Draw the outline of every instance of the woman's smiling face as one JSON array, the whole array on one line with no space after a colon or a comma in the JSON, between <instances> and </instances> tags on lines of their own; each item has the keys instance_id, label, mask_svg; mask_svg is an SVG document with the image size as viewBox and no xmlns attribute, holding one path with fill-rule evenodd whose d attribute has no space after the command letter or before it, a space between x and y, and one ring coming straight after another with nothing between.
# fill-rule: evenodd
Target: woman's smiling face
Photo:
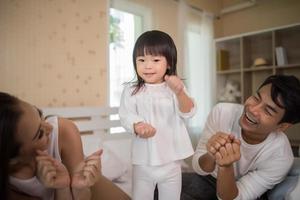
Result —
<instances>
[{"instance_id":1,"label":"woman's smiling face","mask_svg":"<svg viewBox=\"0 0 300 200\"><path fill-rule=\"evenodd\" d=\"M20 119L19 124L18 122L17 135L16 133L17 140L21 145L19 154L30 155L35 154L37 149L38 150L42 150L43 151L47 149L49 144L49 135L52 131L53 127L48 123L45 120L41 112L35 107L25 102L21 101L20 106L23 112Z\"/></svg>"}]
</instances>

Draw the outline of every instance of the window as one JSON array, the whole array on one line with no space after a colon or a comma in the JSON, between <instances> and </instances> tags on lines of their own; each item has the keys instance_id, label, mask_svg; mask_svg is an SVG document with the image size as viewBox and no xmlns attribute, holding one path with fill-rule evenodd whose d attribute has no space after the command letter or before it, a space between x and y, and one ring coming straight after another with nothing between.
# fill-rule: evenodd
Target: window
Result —
<instances>
[{"instance_id":1,"label":"window","mask_svg":"<svg viewBox=\"0 0 300 200\"><path fill-rule=\"evenodd\" d=\"M129 2L125 2L121 0L116 0L112 1L112 5L110 9L109 24L110 29L109 31L110 35L109 54L109 105L112 107L118 107L120 104L120 99L123 89L123 84L127 82L135 80L135 75L132 57L133 48L137 37L149 27L150 21L149 13L146 9L135 4ZM110 128L110 133L121 133L125 131L122 127ZM116 120L120 117L117 115L111 117L112 120Z\"/></svg>"},{"instance_id":2,"label":"window","mask_svg":"<svg viewBox=\"0 0 300 200\"><path fill-rule=\"evenodd\" d=\"M123 89L123 84L130 81L134 80L135 74L132 59L132 53L135 42L137 38L146 28L149 24L149 17L147 17L148 13L144 8L141 8L134 4L129 2L123 3L125 2L120 0L112 1L112 5L110 9L110 34L109 57L109 106L119 106L121 94ZM138 9L139 13L136 13Z\"/></svg>"}]
</instances>

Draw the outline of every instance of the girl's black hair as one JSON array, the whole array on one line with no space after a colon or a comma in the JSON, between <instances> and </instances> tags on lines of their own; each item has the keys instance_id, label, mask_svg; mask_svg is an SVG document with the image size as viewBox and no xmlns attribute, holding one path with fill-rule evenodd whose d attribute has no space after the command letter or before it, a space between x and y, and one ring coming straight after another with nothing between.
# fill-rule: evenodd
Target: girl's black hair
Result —
<instances>
[{"instance_id":1,"label":"girl's black hair","mask_svg":"<svg viewBox=\"0 0 300 200\"><path fill-rule=\"evenodd\" d=\"M166 72L167 75L177 75L177 71L176 67L177 63L177 50L173 40L167 33L157 30L154 30L145 32L141 35L140 35L135 44L133 51L133 61L135 72L136 72L137 80L135 83L135 89L132 94L133 95L137 93L144 85L144 80L139 76L137 72L136 59L139 56L150 55L159 56L163 56L167 59L168 68Z\"/></svg>"},{"instance_id":2,"label":"girl's black hair","mask_svg":"<svg viewBox=\"0 0 300 200\"><path fill-rule=\"evenodd\" d=\"M271 84L271 97L274 103L278 106L286 110L283 117L280 122L280 123L284 123L285 122L294 124L300 122L300 83L299 79L294 76L282 75L272 75L267 78L262 84L259 88L259 89L268 84Z\"/></svg>"},{"instance_id":3,"label":"girl's black hair","mask_svg":"<svg viewBox=\"0 0 300 200\"><path fill-rule=\"evenodd\" d=\"M15 97L4 92L0 92L0 169L0 183L1 187L0 198L4 200L9 199L8 195L9 181L9 177L10 171L9 164L12 158L15 158L18 154L20 146L16 140L15 134L17 130L17 125L22 114L22 111L20 107L20 100Z\"/></svg>"}]
</instances>

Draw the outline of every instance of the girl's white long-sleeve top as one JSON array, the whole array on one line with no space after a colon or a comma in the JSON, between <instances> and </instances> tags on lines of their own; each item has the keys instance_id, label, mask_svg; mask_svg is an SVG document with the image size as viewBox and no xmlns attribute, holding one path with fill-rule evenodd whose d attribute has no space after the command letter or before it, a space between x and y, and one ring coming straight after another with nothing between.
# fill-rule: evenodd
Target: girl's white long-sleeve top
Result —
<instances>
[{"instance_id":1,"label":"girl's white long-sleeve top","mask_svg":"<svg viewBox=\"0 0 300 200\"><path fill-rule=\"evenodd\" d=\"M119 114L122 125L127 131L133 133L134 137L132 145L132 163L138 165L146 165L155 166L164 164L185 158L192 155L194 151L185 125L185 119L192 117L195 113L195 104L189 113L182 113L179 109L177 98L173 91L164 82L159 84L145 84L137 94L132 95L135 86L130 85L126 85L123 91L119 110ZM141 138L134 133L134 124L139 122L144 122L152 125L156 129L156 133L153 137L147 138Z\"/></svg>"}]
</instances>

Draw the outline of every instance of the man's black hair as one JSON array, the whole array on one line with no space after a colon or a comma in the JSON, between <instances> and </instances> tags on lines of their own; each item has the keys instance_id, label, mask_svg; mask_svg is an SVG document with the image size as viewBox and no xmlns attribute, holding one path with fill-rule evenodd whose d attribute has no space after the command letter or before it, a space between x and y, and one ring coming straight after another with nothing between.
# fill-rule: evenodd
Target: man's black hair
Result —
<instances>
[{"instance_id":1,"label":"man's black hair","mask_svg":"<svg viewBox=\"0 0 300 200\"><path fill-rule=\"evenodd\" d=\"M271 97L274 102L280 107L286 110L283 117L280 122L280 123L284 123L285 122L294 124L299 122L300 120L300 83L299 79L294 76L284 75L272 75L267 78L261 85L258 90L264 86L270 84L271 84Z\"/></svg>"}]
</instances>

